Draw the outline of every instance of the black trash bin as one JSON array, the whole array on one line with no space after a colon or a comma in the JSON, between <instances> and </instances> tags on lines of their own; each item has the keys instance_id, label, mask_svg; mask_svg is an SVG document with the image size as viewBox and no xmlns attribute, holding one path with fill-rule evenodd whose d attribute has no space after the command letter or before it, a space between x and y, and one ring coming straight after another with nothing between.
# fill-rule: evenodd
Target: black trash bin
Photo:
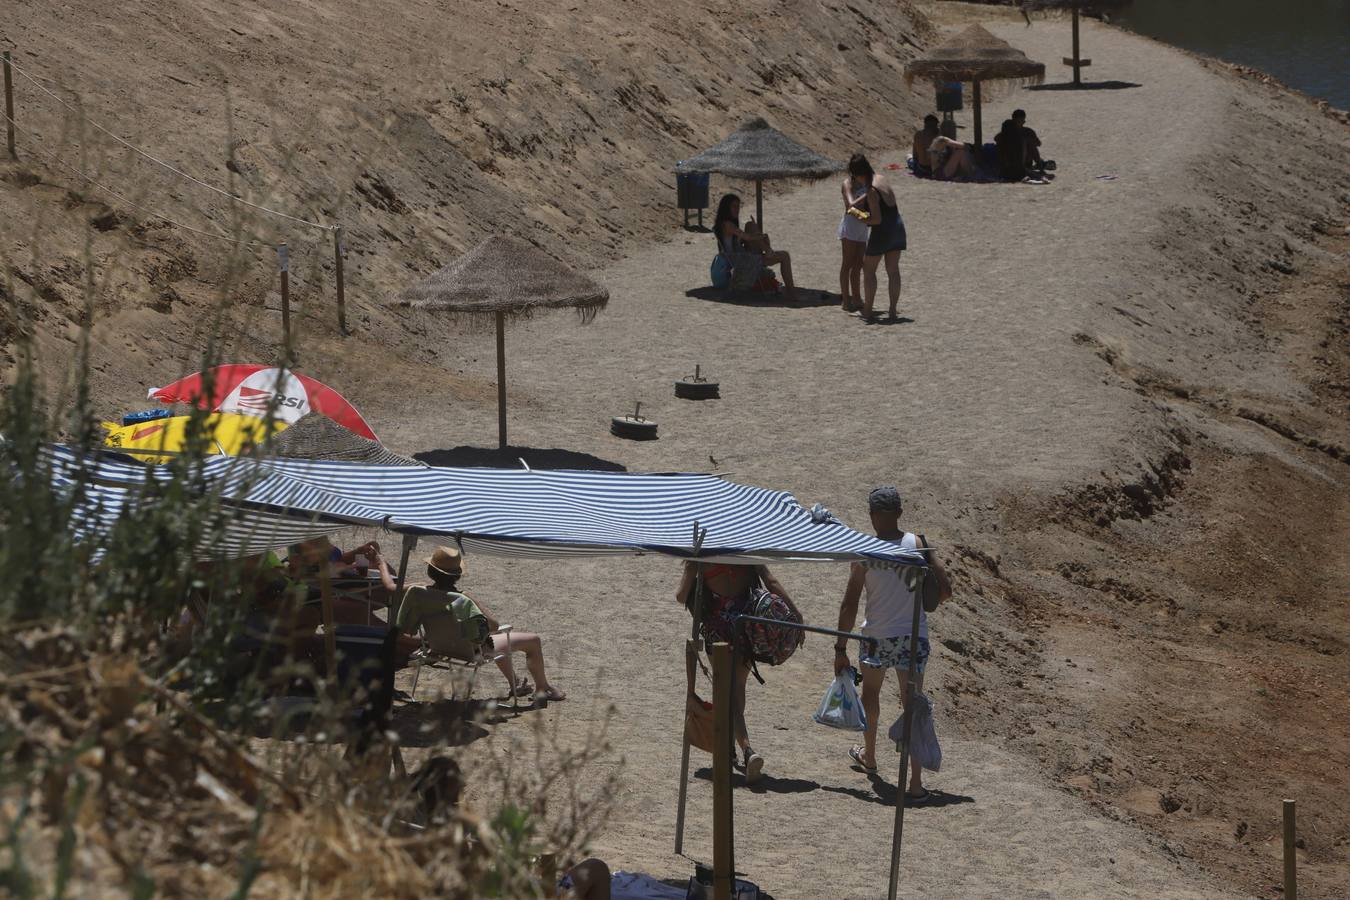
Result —
<instances>
[{"instance_id":1,"label":"black trash bin","mask_svg":"<svg viewBox=\"0 0 1350 900\"><path fill-rule=\"evenodd\" d=\"M703 228L702 212L709 206L709 173L677 173L677 206L684 212L684 225L687 229L689 222L689 211L696 210L698 214L698 227Z\"/></svg>"}]
</instances>

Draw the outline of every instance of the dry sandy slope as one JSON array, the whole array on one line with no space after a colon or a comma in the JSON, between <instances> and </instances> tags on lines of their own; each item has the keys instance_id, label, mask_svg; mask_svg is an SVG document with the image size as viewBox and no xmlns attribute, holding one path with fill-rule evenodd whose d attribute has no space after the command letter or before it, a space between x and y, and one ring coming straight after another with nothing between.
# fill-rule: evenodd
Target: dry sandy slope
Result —
<instances>
[{"instance_id":1,"label":"dry sandy slope","mask_svg":"<svg viewBox=\"0 0 1350 900\"><path fill-rule=\"evenodd\" d=\"M974 801L915 814L907 876L936 896L1195 894L1269 890L1274 797L1296 786L1310 818L1307 896L1336 896L1345 870L1344 727L1329 711L1345 705L1345 572L1332 566L1347 525L1343 463L1238 414L1244 408L1299 436L1345 447L1344 395L1308 387L1316 373L1288 360L1344 356L1344 333L1318 348L1337 298L1280 294L1280 266L1306 271L1337 262L1317 224L1344 221L1346 132L1298 101L1215 74L1185 54L1092 26L1093 75L1141 84L1118 92L1022 92L989 103L989 123L1023 105L1062 166L1051 187L941 185L903 179L898 188L910 233L903 324L868 328L830 307L738 307L685 296L705 281L712 240L682 233L603 268L615 302L588 328L561 316L523 324L509 334L513 441L533 447L567 447L642 470L728 470L744 481L785 487L858 523L869 484L896 479L910 497L910 517L951 554L960 595L935 623L934 687L949 757L934 785ZM671 855L685 615L670 600L676 567L654 560L552 565L474 561L470 585L509 620L545 631L552 664L574 699L495 730L469 749L503 755L532 719L551 722L571 741L615 704L610 740L627 763L612 826L595 848L618 865L678 877L690 864ZM776 782L738 795L740 867L779 897L874 897L882 891L891 809L844 759L847 739L808 722L827 679L828 643L815 641L753 693L750 723ZM715 81L731 109L675 97L655 107L717 136L758 101L821 147L852 148L829 127L848 108L871 150L905 143L895 110L922 108L887 63L907 46L850 19L799 17L847 46L867 36L873 59L838 63L819 39L789 44L757 4L698 43L726 50L727 69L659 59L652 38L591 18L586 39L607 75L652 66L684 86ZM462 167L439 139L420 140L421 118L443 127L558 107L584 71L548 89L538 73L494 99L495 69L464 96L471 113L418 112L389 135L342 126L354 160L391 155L374 169L408 208L380 209L368 178L359 222L376 246L354 303L369 310L377 287L400 284L494 217L538 167L564 169L524 115L485 159L503 173ZM399 322L371 312L376 328L339 342L326 319L305 318L305 369L342 386L396 449L412 451L492 443L491 337L455 335L439 321ZM238 30L287 33L314 85L284 93L321 120L381 103L400 30L381 26L382 5L346 23L329 16L274 26L232 4L214 19L179 8L90 46L83 66L107 66L115 42L143 38L155 61L198 50L176 65L205 73L201 48ZM150 356L192 359L191 323L219 276L196 251L150 231L99 316L100 395L113 410L136 405L162 368ZM617 78L584 100L614 116L576 125L570 153L587 167L565 205L583 249L604 256L610 226L640 236L665 232L671 211L631 207L628 186L653 203L674 144L645 112L617 109ZM768 201L767 224L809 287L834 289L836 192L828 183ZM410 61L452 32L466 50L433 63L477 72L488 37L524 43L476 3L481 19L448 30L424 15ZM93 208L71 201L72 221L55 211L65 192L48 184L0 191L6 209L36 209L74 259ZM731 80L753 39L808 68L823 97ZM832 621L845 573L832 566L791 566L780 572L813 621ZM265 89L285 58L279 42L236 54L253 69L253 138L267 134ZM662 440L638 446L607 437L605 420L637 398L661 421ZM1057 59L1068 40L1062 22L999 30L1037 59ZM677 404L668 385L698 362L725 383L723 401ZM44 346L63 350L58 325L80 270L52 266ZM111 26L77 6L55 31L26 19L23 45L34 46ZM199 138L179 117L186 92L156 109L200 160L218 143L207 115ZM360 77L313 67L337 27L349 28ZM708 782L694 780L689 851L707 856ZM288 151L308 184L323 153L276 139ZM1256 579L1281 583L1275 640ZM606 178L595 152L609 138L629 171ZM120 253L129 238L121 227L95 237L95 253ZM256 316L248 340L266 348L275 323ZM671 32L685 8L642 11ZM1260 766L1266 746L1288 761L1273 777ZM125 349L138 334L154 334L150 353ZM154 310L165 279L181 299ZM1199 856L1224 882L1200 873L1183 855ZM464 208L434 212L452 188ZM316 187L342 194L352 172ZM541 233L556 247L567 222ZM854 5L885 23L883 5ZM1159 110L1178 127L1157 131ZM1183 801L1165 816L1163 796Z\"/></svg>"},{"instance_id":2,"label":"dry sandy slope","mask_svg":"<svg viewBox=\"0 0 1350 900\"><path fill-rule=\"evenodd\" d=\"M1267 330L1254 302L1281 279L1264 261L1328 261L1311 221L1336 222L1347 173L1334 168L1327 184L1269 183L1269 169L1253 163L1296 127L1315 145L1344 146L1341 127L1206 70L1198 61L1153 42L1090 28L1101 75L1141 86L1101 92L1024 91L989 104L991 120L1023 105L1062 165L1052 187L947 185L903 179L898 187L911 238L902 308L913 322L868 328L830 307L755 307L704 302L683 292L704 280L711 240L683 235L606 270L617 302L590 327L552 318L511 332L514 441L527 446L564 446L644 470L721 468L746 481L789 485L807 505L819 500L857 523L866 486L890 478L906 486L914 520L951 551L960 569L961 597L942 615L934 677L948 735L982 737L955 741L940 786L975 802L918 813L906 876L936 896L1176 895L1225 890L1145 844L1130 818L1163 832L1167 854L1200 856L1242 893L1267 889L1274 878L1269 844L1280 788L1294 788L1325 830L1311 840L1305 894L1334 897L1344 857L1337 766L1283 766L1273 787L1250 740L1283 746L1260 720L1331 728L1310 751L1342 758L1345 736L1330 717L1345 669L1344 571L1335 571L1337 535L1345 534L1344 466L1232 414L1240 402L1306 415L1321 435L1345 445L1344 424L1324 413ZM618 705L612 741L627 759L625 786L603 853L661 874L680 874L688 863L669 857L683 614L668 603L675 567L659 563L549 565L479 563L484 593L528 596L531 622L552 635L561 671L584 686ZM877 896L886 853L888 809L843 758L848 738L812 726L807 718L827 680L828 644L816 640L754 693L750 724L778 782L739 799L740 867L782 896ZM1247 707L1274 672L1251 658L1290 651L1255 634L1204 649L1223 615L1261 620L1262 593L1203 581L1193 558L1216 555L1238 581L1272 572L1298 606L1280 612L1286 629L1325 634L1327 651L1289 659L1327 690L1315 705ZM768 205L766 223L809 287L834 286L835 188L826 183ZM1244 538L1243 513L1211 495L1287 466L1284 487L1262 486L1263 512L1289 498L1326 506L1309 524L1301 575ZM447 446L490 437L493 409L456 407L444 429L399 425L406 446ZM782 573L815 621L832 621L844 573L799 565ZM661 441L634 447L603 436L604 419L637 397L661 423ZM669 398L667 384L698 362L724 383L723 401L688 405ZM1063 26L999 29L1036 58L1055 58L1067 38ZM1023 749L1061 784L1022 768L1025 757L992 752L989 741ZM1160 108L1187 126L1145 141ZM1064 802L1064 787L1085 788L1096 808ZM1302 152L1277 166L1316 166L1316 154ZM695 824L689 847L706 854L707 832ZM707 811L707 782L695 781L695 810ZM1173 501L1185 490L1198 507L1186 513ZM1156 384L1213 401L1183 402ZM1204 715L1234 702L1243 713ZM464 371L484 372L485 354Z\"/></svg>"}]
</instances>

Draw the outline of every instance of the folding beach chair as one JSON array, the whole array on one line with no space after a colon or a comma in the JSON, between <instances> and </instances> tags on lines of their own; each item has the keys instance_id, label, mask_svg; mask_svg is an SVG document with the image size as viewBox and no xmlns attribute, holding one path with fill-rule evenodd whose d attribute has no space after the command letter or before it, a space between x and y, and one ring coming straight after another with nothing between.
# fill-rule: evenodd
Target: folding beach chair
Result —
<instances>
[{"instance_id":1,"label":"folding beach chair","mask_svg":"<svg viewBox=\"0 0 1350 900\"><path fill-rule=\"evenodd\" d=\"M444 668L451 671L465 669L471 671L470 694L479 668L486 662L496 662L505 657L512 699L516 702L516 684L510 651L504 654L495 654L492 638L499 634L506 635L508 647L512 625L502 625L495 631L487 631L483 617L471 600L463 594L445 592L430 587L412 587L404 592L395 618L405 633L416 629L421 641L421 647L408 662L415 669L410 694L414 700L422 667ZM455 687L452 677L452 699Z\"/></svg>"}]
</instances>

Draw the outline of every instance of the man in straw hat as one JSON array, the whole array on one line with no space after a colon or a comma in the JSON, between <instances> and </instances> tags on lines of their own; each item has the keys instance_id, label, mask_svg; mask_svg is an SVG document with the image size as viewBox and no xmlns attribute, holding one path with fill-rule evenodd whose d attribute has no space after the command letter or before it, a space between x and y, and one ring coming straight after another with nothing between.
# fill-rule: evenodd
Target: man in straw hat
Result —
<instances>
[{"instance_id":1,"label":"man in straw hat","mask_svg":"<svg viewBox=\"0 0 1350 900\"><path fill-rule=\"evenodd\" d=\"M880 694L888 668L896 670L900 683L901 697L905 697L911 654L917 654L915 693L919 694L930 649L926 617L916 585L905 577L905 571L885 562L854 562L851 569L838 620L839 631L853 631L860 596L866 593L866 608L861 633L877 639L875 651L864 651L860 658L862 677L862 702L866 716L864 745L851 748L850 758L868 774L877 773L875 748L880 708ZM928 546L921 536L901 530L898 521L903 509L900 494L894 485L874 487L868 498L870 518L877 537L908 551ZM911 779L905 797L910 805L923 802L929 795L923 785L919 761L911 757ZM945 570L934 554L928 554L932 577L936 577L939 603L951 596L951 583ZM845 641L836 642L834 668L836 675L851 665ZM912 635L914 604L919 603L919 635Z\"/></svg>"},{"instance_id":2,"label":"man in straw hat","mask_svg":"<svg viewBox=\"0 0 1350 900\"><path fill-rule=\"evenodd\" d=\"M534 681L534 699L560 701L566 698L566 693L550 685L546 675L541 638L538 634L514 631L509 635L497 634L492 636L497 665L509 682L513 671L509 656L515 652L523 652L526 657L527 668ZM451 546L439 546L426 561L428 577L433 588L447 594L469 596L458 588L458 582L465 570L465 561L459 549ZM490 630L496 632L500 627L499 621L479 600L469 598L486 618ZM512 690L520 694L529 690L528 682L512 686Z\"/></svg>"}]
</instances>

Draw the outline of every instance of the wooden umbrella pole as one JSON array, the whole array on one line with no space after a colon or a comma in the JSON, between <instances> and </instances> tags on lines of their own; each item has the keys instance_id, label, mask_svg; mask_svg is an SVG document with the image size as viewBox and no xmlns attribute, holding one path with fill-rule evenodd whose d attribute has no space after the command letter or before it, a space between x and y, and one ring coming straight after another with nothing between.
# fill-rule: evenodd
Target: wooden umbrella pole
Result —
<instances>
[{"instance_id":1,"label":"wooden umbrella pole","mask_svg":"<svg viewBox=\"0 0 1350 900\"><path fill-rule=\"evenodd\" d=\"M1081 87L1081 69L1079 19L1079 12L1076 6L1071 9L1072 23L1072 32L1073 82L1076 87Z\"/></svg>"},{"instance_id":2,"label":"wooden umbrella pole","mask_svg":"<svg viewBox=\"0 0 1350 900\"><path fill-rule=\"evenodd\" d=\"M981 152L982 144L982 121L980 81L974 79L972 89L972 107L975 143L977 155Z\"/></svg>"},{"instance_id":3,"label":"wooden umbrella pole","mask_svg":"<svg viewBox=\"0 0 1350 900\"><path fill-rule=\"evenodd\" d=\"M915 680L917 672L919 630L922 607L922 586L915 591L913 601L914 609L911 629L909 662L903 714L901 754L893 835L888 894L888 900L897 900L899 869L902 841L913 719L915 703ZM924 578L932 577L931 570L924 570Z\"/></svg>"},{"instance_id":4,"label":"wooden umbrella pole","mask_svg":"<svg viewBox=\"0 0 1350 900\"><path fill-rule=\"evenodd\" d=\"M761 232L765 231L764 226L762 208L762 180L757 179L755 183L756 185L756 221L760 228Z\"/></svg>"},{"instance_id":5,"label":"wooden umbrella pole","mask_svg":"<svg viewBox=\"0 0 1350 900\"><path fill-rule=\"evenodd\" d=\"M499 414L499 448L503 450L507 448L506 399L504 321L504 312L498 309L496 316L497 368Z\"/></svg>"}]
</instances>

